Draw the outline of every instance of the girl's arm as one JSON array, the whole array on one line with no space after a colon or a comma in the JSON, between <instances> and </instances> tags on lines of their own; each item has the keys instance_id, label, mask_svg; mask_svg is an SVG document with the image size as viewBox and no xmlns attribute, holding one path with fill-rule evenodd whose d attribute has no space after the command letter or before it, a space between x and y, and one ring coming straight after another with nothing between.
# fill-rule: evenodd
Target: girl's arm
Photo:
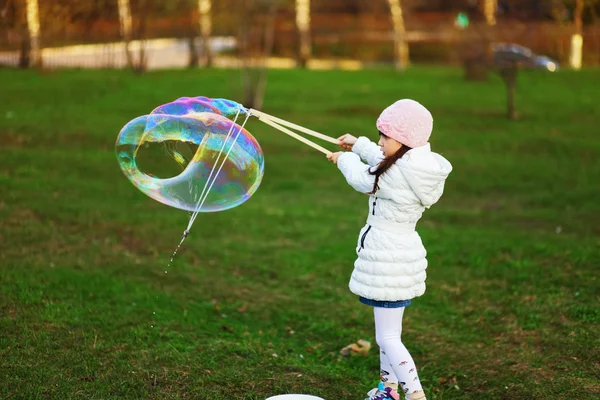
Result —
<instances>
[{"instance_id":1,"label":"girl's arm","mask_svg":"<svg viewBox=\"0 0 600 400\"><path fill-rule=\"evenodd\" d=\"M355 143L352 148L352 152L358 155L362 159L370 166L376 166L385 158L379 146L370 140L366 137L359 137Z\"/></svg>"},{"instance_id":2,"label":"girl's arm","mask_svg":"<svg viewBox=\"0 0 600 400\"><path fill-rule=\"evenodd\" d=\"M362 162L357 154L346 152L341 154L337 159L337 165L340 170L346 179L349 185L359 192L364 193L368 193L372 192L375 181L375 176L369 173L370 167Z\"/></svg>"}]
</instances>

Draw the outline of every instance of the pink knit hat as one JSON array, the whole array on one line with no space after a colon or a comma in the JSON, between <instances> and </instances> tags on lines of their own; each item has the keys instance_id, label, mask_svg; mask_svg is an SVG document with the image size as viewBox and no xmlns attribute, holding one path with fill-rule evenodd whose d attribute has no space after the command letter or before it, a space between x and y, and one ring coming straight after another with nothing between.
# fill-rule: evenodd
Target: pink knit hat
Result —
<instances>
[{"instance_id":1,"label":"pink knit hat","mask_svg":"<svg viewBox=\"0 0 600 400\"><path fill-rule=\"evenodd\" d=\"M380 115L376 124L379 131L403 144L412 148L419 147L427 144L433 128L433 119L431 114L423 105L413 100L407 99L403 99L397 101L385 109Z\"/></svg>"}]
</instances>

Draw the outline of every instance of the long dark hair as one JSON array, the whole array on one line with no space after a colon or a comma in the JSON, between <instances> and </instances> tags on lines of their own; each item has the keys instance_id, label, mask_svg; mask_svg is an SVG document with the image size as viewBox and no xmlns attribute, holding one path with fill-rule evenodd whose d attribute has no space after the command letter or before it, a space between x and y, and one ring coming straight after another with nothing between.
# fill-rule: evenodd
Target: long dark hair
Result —
<instances>
[{"instance_id":1,"label":"long dark hair","mask_svg":"<svg viewBox=\"0 0 600 400\"><path fill-rule=\"evenodd\" d=\"M374 171L369 171L370 174L375 176L375 180L372 192L368 194L375 194L379 188L378 183L380 176L386 172L395 162L403 157L408 151L412 149L410 146L403 145L397 152L390 156L386 157L379 163ZM386 135L379 131L380 136L388 138Z\"/></svg>"}]
</instances>

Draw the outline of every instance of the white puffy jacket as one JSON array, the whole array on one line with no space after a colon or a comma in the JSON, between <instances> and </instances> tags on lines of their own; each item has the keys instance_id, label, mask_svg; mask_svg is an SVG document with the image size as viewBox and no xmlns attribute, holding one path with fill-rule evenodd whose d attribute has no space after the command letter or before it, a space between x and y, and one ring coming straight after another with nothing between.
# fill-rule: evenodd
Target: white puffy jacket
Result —
<instances>
[{"instance_id":1,"label":"white puffy jacket","mask_svg":"<svg viewBox=\"0 0 600 400\"><path fill-rule=\"evenodd\" d=\"M359 235L356 252L358 256L349 284L350 290L357 295L373 300L386 301L408 300L422 295L425 291L426 270L427 266L426 251L418 234L415 230L415 226L425 209L437 202L443 193L445 180L452 169L451 164L442 156L431 151L429 144L409 151L380 177L377 192L369 197L369 216ZM354 145L352 151L344 153L339 157L337 165L350 185L360 193L370 193L374 187L375 176L369 173L384 157L378 145L361 136ZM367 164L361 162L361 157Z\"/></svg>"}]
</instances>

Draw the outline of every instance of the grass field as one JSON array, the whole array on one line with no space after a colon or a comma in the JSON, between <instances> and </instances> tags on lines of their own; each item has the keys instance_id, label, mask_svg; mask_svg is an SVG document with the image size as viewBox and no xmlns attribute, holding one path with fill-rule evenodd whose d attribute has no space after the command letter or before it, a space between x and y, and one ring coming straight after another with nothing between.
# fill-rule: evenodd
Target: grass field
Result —
<instances>
[{"instance_id":1,"label":"grass field","mask_svg":"<svg viewBox=\"0 0 600 400\"><path fill-rule=\"evenodd\" d=\"M191 234L166 275L165 267L187 224L187 214L149 199L131 185L119 170L113 147L118 131L127 121L177 97L198 95L239 99L239 72L225 70L167 71L138 76L122 71L68 71L43 73L0 69L0 399L261 399L280 393L310 393L331 400L361 399L378 380L378 355L341 357L339 349L362 338L374 342L372 311L347 290L358 232L366 217L366 197L353 191L323 155L254 120L248 126L264 149L266 170L262 186L246 204L225 212L200 215ZM416 68L400 75L388 70L352 72L271 71L263 110L333 136L348 132L377 138L374 122L381 109L400 97L414 97L430 108L437 122L431 145L454 165L441 201L425 214L418 227L429 255L428 290L405 313L403 340L414 357L429 399L596 399L600 397L600 295L598 273L600 262L600 72L522 73L518 92L519 122L504 118L504 90L498 77L486 83L466 83L458 69Z\"/></svg>"}]
</instances>

